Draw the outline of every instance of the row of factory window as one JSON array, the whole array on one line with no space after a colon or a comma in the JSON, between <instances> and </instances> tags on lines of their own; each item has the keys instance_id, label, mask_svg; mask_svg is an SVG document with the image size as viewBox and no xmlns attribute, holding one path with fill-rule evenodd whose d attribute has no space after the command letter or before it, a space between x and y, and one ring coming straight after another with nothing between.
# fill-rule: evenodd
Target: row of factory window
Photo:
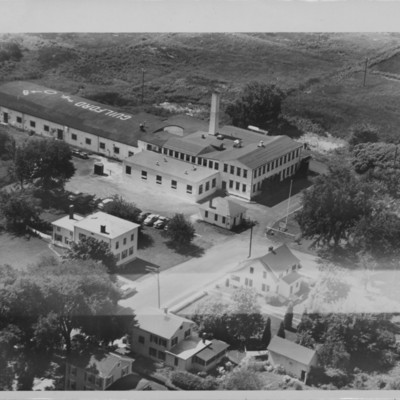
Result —
<instances>
[{"instance_id":1,"label":"row of factory window","mask_svg":"<svg viewBox=\"0 0 400 400\"><path fill-rule=\"evenodd\" d=\"M279 166L288 162L299 156L300 150L301 149L297 149L281 157L254 170L253 173L254 178L255 178L268 172L273 170Z\"/></svg>"},{"instance_id":2,"label":"row of factory window","mask_svg":"<svg viewBox=\"0 0 400 400\"><path fill-rule=\"evenodd\" d=\"M231 180L229 180L229 189L235 189L236 191L240 191L240 187L242 190L242 192L246 192L247 188L247 186L246 184L242 184L239 182ZM222 189L225 190L227 189L227 183L226 181L222 181Z\"/></svg>"},{"instance_id":3,"label":"row of factory window","mask_svg":"<svg viewBox=\"0 0 400 400\"><path fill-rule=\"evenodd\" d=\"M223 172L228 173L232 174L230 175L243 176L243 178L247 178L247 170L239 167L236 167L232 165L225 164L224 163Z\"/></svg>"},{"instance_id":4,"label":"row of factory window","mask_svg":"<svg viewBox=\"0 0 400 400\"><path fill-rule=\"evenodd\" d=\"M162 152L164 154L177 159L195 164L217 170L219 169L219 164L217 161L209 160L205 158L193 156L173 150L165 148L163 148Z\"/></svg>"},{"instance_id":5,"label":"row of factory window","mask_svg":"<svg viewBox=\"0 0 400 400\"><path fill-rule=\"evenodd\" d=\"M200 184L198 190L198 194L201 194L208 191L212 188L215 188L217 183L215 178L213 178L210 183L210 181L205 182L205 184ZM141 173L141 179L146 181L148 176L147 171L146 171L142 170ZM191 185L186 185L186 193L191 194L193 193L193 186ZM178 187L178 182L175 180L171 180L171 188L173 189L177 189ZM160 175L156 175L156 183L161 185L162 183L163 177ZM126 167L126 172L127 174L131 174L131 167L127 166Z\"/></svg>"}]
</instances>

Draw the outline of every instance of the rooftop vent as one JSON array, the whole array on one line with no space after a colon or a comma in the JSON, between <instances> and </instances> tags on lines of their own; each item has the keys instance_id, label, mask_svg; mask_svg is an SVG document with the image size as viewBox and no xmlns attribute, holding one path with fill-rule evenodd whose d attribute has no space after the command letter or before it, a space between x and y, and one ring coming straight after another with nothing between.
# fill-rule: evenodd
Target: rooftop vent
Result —
<instances>
[{"instance_id":1,"label":"rooftop vent","mask_svg":"<svg viewBox=\"0 0 400 400\"><path fill-rule=\"evenodd\" d=\"M233 147L237 148L241 148L242 147L242 143L241 139L238 139L234 140L234 142Z\"/></svg>"},{"instance_id":2,"label":"rooftop vent","mask_svg":"<svg viewBox=\"0 0 400 400\"><path fill-rule=\"evenodd\" d=\"M206 137L205 134L202 134L201 137L203 139L207 138Z\"/></svg>"},{"instance_id":3,"label":"rooftop vent","mask_svg":"<svg viewBox=\"0 0 400 400\"><path fill-rule=\"evenodd\" d=\"M218 140L223 140L224 138L224 136L220 134L218 134L217 137Z\"/></svg>"},{"instance_id":4,"label":"rooftop vent","mask_svg":"<svg viewBox=\"0 0 400 400\"><path fill-rule=\"evenodd\" d=\"M192 171L194 171L198 170L197 169L194 165L192 169L194 170Z\"/></svg>"},{"instance_id":5,"label":"rooftop vent","mask_svg":"<svg viewBox=\"0 0 400 400\"><path fill-rule=\"evenodd\" d=\"M184 174L188 175L188 171L185 171Z\"/></svg>"},{"instance_id":6,"label":"rooftop vent","mask_svg":"<svg viewBox=\"0 0 400 400\"><path fill-rule=\"evenodd\" d=\"M145 123L140 123L140 125L139 126L141 131L145 131Z\"/></svg>"},{"instance_id":7,"label":"rooftop vent","mask_svg":"<svg viewBox=\"0 0 400 400\"><path fill-rule=\"evenodd\" d=\"M168 161L164 156L164 162L168 162Z\"/></svg>"},{"instance_id":8,"label":"rooftop vent","mask_svg":"<svg viewBox=\"0 0 400 400\"><path fill-rule=\"evenodd\" d=\"M258 147L265 147L264 142L261 140L258 145Z\"/></svg>"},{"instance_id":9,"label":"rooftop vent","mask_svg":"<svg viewBox=\"0 0 400 400\"><path fill-rule=\"evenodd\" d=\"M156 164L158 166L161 164L157 161Z\"/></svg>"}]
</instances>

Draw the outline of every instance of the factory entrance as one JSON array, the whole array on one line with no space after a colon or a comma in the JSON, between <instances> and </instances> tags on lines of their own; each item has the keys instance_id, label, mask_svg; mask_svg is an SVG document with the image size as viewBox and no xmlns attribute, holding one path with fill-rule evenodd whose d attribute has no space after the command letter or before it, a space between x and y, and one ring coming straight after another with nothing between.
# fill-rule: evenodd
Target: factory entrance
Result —
<instances>
[{"instance_id":1,"label":"factory entrance","mask_svg":"<svg viewBox=\"0 0 400 400\"><path fill-rule=\"evenodd\" d=\"M8 124L8 121L9 117L8 113L4 112L3 115L3 122L7 124Z\"/></svg>"},{"instance_id":2,"label":"factory entrance","mask_svg":"<svg viewBox=\"0 0 400 400\"><path fill-rule=\"evenodd\" d=\"M57 129L57 137L59 140L63 140L63 133L62 129Z\"/></svg>"}]
</instances>

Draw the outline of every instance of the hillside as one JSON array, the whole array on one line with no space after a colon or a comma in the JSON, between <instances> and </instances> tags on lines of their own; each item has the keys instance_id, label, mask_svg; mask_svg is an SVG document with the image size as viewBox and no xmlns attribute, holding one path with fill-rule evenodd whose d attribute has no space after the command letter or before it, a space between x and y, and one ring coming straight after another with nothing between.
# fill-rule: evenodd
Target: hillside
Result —
<instances>
[{"instance_id":1,"label":"hillside","mask_svg":"<svg viewBox=\"0 0 400 400\"><path fill-rule=\"evenodd\" d=\"M366 119L380 127L388 137L396 137L400 118L397 114L400 83L396 78L400 55L400 35L379 33L364 34L350 34L238 33L215 34L211 33L173 33L151 34L142 33L94 34L48 34L4 34L0 38L0 50L6 43L17 42L22 52L22 58L3 60L0 53L0 77L1 82L18 79L27 80L132 110L141 104L141 93L143 70L145 83L144 98L146 105L167 101L184 105L191 103L208 107L211 91L219 90L225 103L234 99L241 87L251 80L274 82L289 93L284 109L285 114L296 118L300 117L317 124L313 129L321 132L327 131L340 136L346 136L349 126L357 121ZM367 56L371 60L366 87L362 86L364 62Z\"/></svg>"}]
</instances>

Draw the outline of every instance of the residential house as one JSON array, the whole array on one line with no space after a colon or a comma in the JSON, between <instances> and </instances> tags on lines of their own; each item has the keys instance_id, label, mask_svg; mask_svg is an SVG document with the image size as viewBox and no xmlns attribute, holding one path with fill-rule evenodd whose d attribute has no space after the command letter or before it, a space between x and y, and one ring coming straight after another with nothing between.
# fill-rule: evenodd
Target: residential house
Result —
<instances>
[{"instance_id":1,"label":"residential house","mask_svg":"<svg viewBox=\"0 0 400 400\"><path fill-rule=\"evenodd\" d=\"M286 371L288 373L296 377L306 383L308 375L312 366L317 366L317 355L316 351L277 336L274 336L271 341L268 347L269 360L273 366L281 365Z\"/></svg>"},{"instance_id":2,"label":"residential house","mask_svg":"<svg viewBox=\"0 0 400 400\"><path fill-rule=\"evenodd\" d=\"M72 243L77 243L83 238L88 237L92 237L100 241L106 242L109 246L111 251L117 258L117 265L122 265L136 258L137 251L138 235L139 225L131 222L100 211L85 217L75 214L73 210L73 206L70 207L69 215L63 217L57 220L52 223L53 229L52 240L54 244L63 247L70 248Z\"/></svg>"},{"instance_id":3,"label":"residential house","mask_svg":"<svg viewBox=\"0 0 400 400\"><path fill-rule=\"evenodd\" d=\"M284 297L289 298L295 295L299 292L301 287L302 277L298 272L301 267L300 261L290 250L285 244L275 248L271 247L268 253L261 257L255 258L248 261L238 269L232 273L225 283L227 287L252 287L259 293L264 295L271 294L276 294Z\"/></svg>"},{"instance_id":4,"label":"residential house","mask_svg":"<svg viewBox=\"0 0 400 400\"><path fill-rule=\"evenodd\" d=\"M66 369L65 390L105 390L118 380L132 373L132 369L133 359L113 353L99 352L101 353L89 355L82 354L70 357L66 363Z\"/></svg>"},{"instance_id":5,"label":"residential house","mask_svg":"<svg viewBox=\"0 0 400 400\"><path fill-rule=\"evenodd\" d=\"M201 338L194 332L195 324L194 322L171 313L167 309L163 310L152 308L146 308L136 312L136 319L138 323L133 329L130 344L133 351L138 354L163 362L168 366L181 370L206 371L216 365L225 354L229 346L224 342L216 340L208 340Z\"/></svg>"},{"instance_id":6,"label":"residential house","mask_svg":"<svg viewBox=\"0 0 400 400\"><path fill-rule=\"evenodd\" d=\"M201 216L203 220L207 222L230 230L235 227L241 225L245 217L246 212L246 208L234 201L225 197L216 197L203 204L199 205L199 211Z\"/></svg>"}]
</instances>

